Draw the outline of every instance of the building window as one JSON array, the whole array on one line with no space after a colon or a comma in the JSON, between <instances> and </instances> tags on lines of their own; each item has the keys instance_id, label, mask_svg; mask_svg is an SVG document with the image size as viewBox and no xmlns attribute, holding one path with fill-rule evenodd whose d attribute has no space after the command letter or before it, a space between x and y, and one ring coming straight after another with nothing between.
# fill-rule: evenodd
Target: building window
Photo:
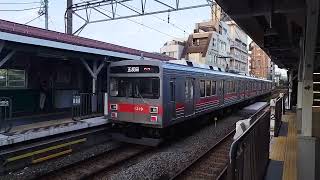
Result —
<instances>
[{"instance_id":1,"label":"building window","mask_svg":"<svg viewBox=\"0 0 320 180\"><path fill-rule=\"evenodd\" d=\"M225 51L226 51L226 43L224 42L221 43L222 47L222 50Z\"/></svg>"},{"instance_id":2,"label":"building window","mask_svg":"<svg viewBox=\"0 0 320 180\"><path fill-rule=\"evenodd\" d=\"M219 34L222 34L222 27L223 26L219 25Z\"/></svg>"},{"instance_id":3,"label":"building window","mask_svg":"<svg viewBox=\"0 0 320 180\"><path fill-rule=\"evenodd\" d=\"M8 69L0 69L0 88L24 88L26 83L25 82L25 72L24 70Z\"/></svg>"},{"instance_id":4,"label":"building window","mask_svg":"<svg viewBox=\"0 0 320 180\"><path fill-rule=\"evenodd\" d=\"M228 29L224 28L223 29L224 34L227 34L227 30Z\"/></svg>"},{"instance_id":5,"label":"building window","mask_svg":"<svg viewBox=\"0 0 320 180\"><path fill-rule=\"evenodd\" d=\"M200 97L205 97L205 82L206 81L202 80L200 82Z\"/></svg>"},{"instance_id":6,"label":"building window","mask_svg":"<svg viewBox=\"0 0 320 180\"><path fill-rule=\"evenodd\" d=\"M175 57L175 52L168 52L168 56L173 57Z\"/></svg>"},{"instance_id":7,"label":"building window","mask_svg":"<svg viewBox=\"0 0 320 180\"><path fill-rule=\"evenodd\" d=\"M195 46L199 46L200 44L200 39L193 39L193 45Z\"/></svg>"}]
</instances>

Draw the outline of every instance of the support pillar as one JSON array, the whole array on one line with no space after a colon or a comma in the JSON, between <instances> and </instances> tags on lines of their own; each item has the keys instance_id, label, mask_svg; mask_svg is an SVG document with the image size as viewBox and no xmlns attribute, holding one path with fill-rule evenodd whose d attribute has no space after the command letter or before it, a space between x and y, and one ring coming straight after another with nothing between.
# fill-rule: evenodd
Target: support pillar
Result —
<instances>
[{"instance_id":1,"label":"support pillar","mask_svg":"<svg viewBox=\"0 0 320 180\"><path fill-rule=\"evenodd\" d=\"M302 86L300 90L302 95L301 108L302 106L301 117L302 122L301 133L298 138L297 165L297 170L298 180L316 180L317 172L317 156L320 154L317 151L317 139L313 135L313 117L312 113L313 95L313 75L314 69L315 51L318 29L319 4L319 0L306 0L306 16L307 14L305 32L304 50L302 66L303 71L302 78Z\"/></svg>"},{"instance_id":2,"label":"support pillar","mask_svg":"<svg viewBox=\"0 0 320 180\"><path fill-rule=\"evenodd\" d=\"M92 77L92 98L91 102L92 106L92 112L97 112L97 94L96 90L97 86L96 87L97 78L98 74L96 74L97 70L97 62L96 59L93 63L93 69L92 69L95 75L96 76Z\"/></svg>"},{"instance_id":3,"label":"support pillar","mask_svg":"<svg viewBox=\"0 0 320 180\"><path fill-rule=\"evenodd\" d=\"M297 132L300 133L301 133L302 123L302 100L303 82L302 84L303 76L303 67L304 49L304 38L301 37L300 40L300 58L299 63L298 76L297 93L297 108L296 106L297 122L296 124L297 128Z\"/></svg>"},{"instance_id":4,"label":"support pillar","mask_svg":"<svg viewBox=\"0 0 320 180\"><path fill-rule=\"evenodd\" d=\"M288 96L287 100L288 104L287 102L288 109L291 109L292 102L291 104L292 97L292 93L293 81L293 70L290 70L288 74L289 87L288 92Z\"/></svg>"},{"instance_id":5,"label":"support pillar","mask_svg":"<svg viewBox=\"0 0 320 180\"><path fill-rule=\"evenodd\" d=\"M94 60L93 62L92 69L89 65L84 59L81 59L81 61L87 70L90 74L92 78L92 96L91 98L92 112L97 112L97 90L96 92L97 86L97 79L100 72L105 65L105 64L104 60L98 67L97 62L97 60Z\"/></svg>"},{"instance_id":6,"label":"support pillar","mask_svg":"<svg viewBox=\"0 0 320 180\"><path fill-rule=\"evenodd\" d=\"M66 14L67 12L66 27L66 33L69 34L73 34L73 13L71 8L73 4L73 0L67 0L67 10Z\"/></svg>"}]
</instances>

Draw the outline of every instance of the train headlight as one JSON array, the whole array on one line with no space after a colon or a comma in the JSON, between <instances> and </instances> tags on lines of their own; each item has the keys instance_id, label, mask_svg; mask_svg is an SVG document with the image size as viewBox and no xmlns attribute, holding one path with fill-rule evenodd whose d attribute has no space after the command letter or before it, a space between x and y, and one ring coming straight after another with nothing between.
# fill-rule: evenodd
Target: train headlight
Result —
<instances>
[{"instance_id":1,"label":"train headlight","mask_svg":"<svg viewBox=\"0 0 320 180\"><path fill-rule=\"evenodd\" d=\"M157 122L157 118L158 120L157 116L151 116L150 121L153 122Z\"/></svg>"},{"instance_id":2,"label":"train headlight","mask_svg":"<svg viewBox=\"0 0 320 180\"><path fill-rule=\"evenodd\" d=\"M118 110L118 105L116 104L110 104L110 109L113 110Z\"/></svg>"},{"instance_id":3,"label":"train headlight","mask_svg":"<svg viewBox=\"0 0 320 180\"><path fill-rule=\"evenodd\" d=\"M158 107L150 107L150 113L158 113Z\"/></svg>"}]
</instances>

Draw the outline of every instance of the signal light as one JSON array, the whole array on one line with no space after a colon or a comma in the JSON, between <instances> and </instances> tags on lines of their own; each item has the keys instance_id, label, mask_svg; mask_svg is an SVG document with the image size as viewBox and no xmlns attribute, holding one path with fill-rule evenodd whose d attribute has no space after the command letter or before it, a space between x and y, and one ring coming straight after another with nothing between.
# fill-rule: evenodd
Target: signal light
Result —
<instances>
[{"instance_id":1,"label":"signal light","mask_svg":"<svg viewBox=\"0 0 320 180\"><path fill-rule=\"evenodd\" d=\"M118 110L118 105L116 104L110 104L110 109L113 110Z\"/></svg>"},{"instance_id":2,"label":"signal light","mask_svg":"<svg viewBox=\"0 0 320 180\"><path fill-rule=\"evenodd\" d=\"M150 107L150 113L158 113L158 107Z\"/></svg>"},{"instance_id":3,"label":"signal light","mask_svg":"<svg viewBox=\"0 0 320 180\"><path fill-rule=\"evenodd\" d=\"M153 122L157 122L157 116L151 116L150 121Z\"/></svg>"}]
</instances>

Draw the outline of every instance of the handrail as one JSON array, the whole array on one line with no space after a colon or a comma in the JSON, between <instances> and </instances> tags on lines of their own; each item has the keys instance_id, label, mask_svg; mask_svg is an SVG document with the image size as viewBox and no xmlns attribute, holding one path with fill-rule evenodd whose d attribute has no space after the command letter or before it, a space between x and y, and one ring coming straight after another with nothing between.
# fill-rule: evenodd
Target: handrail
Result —
<instances>
[{"instance_id":1,"label":"handrail","mask_svg":"<svg viewBox=\"0 0 320 180\"><path fill-rule=\"evenodd\" d=\"M251 126L243 132L231 145L229 156L230 158L230 163L231 161L231 160L234 154L234 152L230 152L235 149L232 147L237 147L238 143L239 145L239 140L243 139L246 135L247 137L247 132L251 131L251 129L253 129L258 122L258 119L260 118L267 112L265 112L260 116L259 117L259 118L255 118L257 119L252 123L252 119L257 116L257 115L261 113L261 111L265 111L266 107L270 104L266 104L262 109L261 107L261 110L255 113L251 116L249 117Z\"/></svg>"},{"instance_id":2,"label":"handrail","mask_svg":"<svg viewBox=\"0 0 320 180\"><path fill-rule=\"evenodd\" d=\"M88 118L91 118L104 115L103 114L104 106L104 98L103 93L75 93L73 96L72 115L72 119L75 120L80 120Z\"/></svg>"},{"instance_id":3,"label":"handrail","mask_svg":"<svg viewBox=\"0 0 320 180\"><path fill-rule=\"evenodd\" d=\"M266 107L270 104L266 104L262 109L251 116L251 121L252 125L240 136L232 143L229 154L230 159L228 171L228 177L233 180L240 180L247 179L241 176L247 175L254 179L258 179L257 177L263 176L260 171L266 164L268 160L269 149L263 146L264 145L269 147L270 136L269 131L270 123L269 119L270 115L270 109ZM258 172L251 172L253 171L245 172L244 170L245 158L244 153L247 153L249 151L251 152L246 155L250 158L254 158L254 160L250 159L251 161L247 164L252 165L251 163L256 163L254 167L255 167ZM258 139L263 142L266 141L261 147L259 145L257 146L256 142ZM257 152L255 152L256 148L259 149L258 152L262 157L257 156ZM261 160L260 164L255 160ZM259 159L264 157L264 156L268 156L264 159ZM259 132L262 128L263 132ZM266 132L268 134L262 134Z\"/></svg>"}]
</instances>

